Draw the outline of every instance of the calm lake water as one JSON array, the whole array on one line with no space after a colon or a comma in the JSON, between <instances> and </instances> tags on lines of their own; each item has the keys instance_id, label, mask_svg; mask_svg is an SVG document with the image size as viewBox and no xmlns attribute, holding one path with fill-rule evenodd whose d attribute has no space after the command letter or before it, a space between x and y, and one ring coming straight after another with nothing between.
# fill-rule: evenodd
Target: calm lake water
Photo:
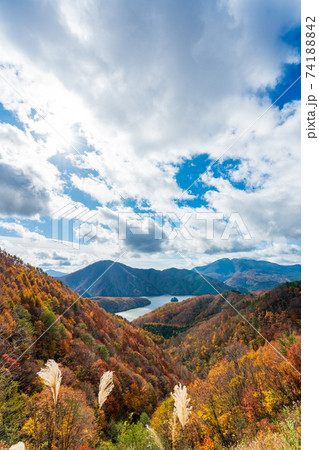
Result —
<instances>
[{"instance_id":1,"label":"calm lake water","mask_svg":"<svg viewBox=\"0 0 319 450\"><path fill-rule=\"evenodd\" d=\"M117 315L130 321L134 320L140 316L145 314L167 303L170 303L172 296L170 295L164 295L160 296L149 297L143 296L151 301L151 304L145 307L136 308L121 312L116 313ZM174 296L180 301L192 297L192 295L186 295L184 296Z\"/></svg>"}]
</instances>

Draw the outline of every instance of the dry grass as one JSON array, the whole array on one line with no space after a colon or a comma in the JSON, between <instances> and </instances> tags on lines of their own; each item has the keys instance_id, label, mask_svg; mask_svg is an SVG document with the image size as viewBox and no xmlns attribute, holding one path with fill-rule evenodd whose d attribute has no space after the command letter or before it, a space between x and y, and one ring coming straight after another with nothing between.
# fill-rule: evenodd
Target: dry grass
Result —
<instances>
[{"instance_id":1,"label":"dry grass","mask_svg":"<svg viewBox=\"0 0 319 450\"><path fill-rule=\"evenodd\" d=\"M174 392L171 394L173 398L175 403L174 406L174 412L177 416L181 424L183 429L186 425L189 419L191 412L192 407L189 407L188 405L190 401L190 398L188 397L187 390L186 386L182 386L181 384L174 386Z\"/></svg>"},{"instance_id":2,"label":"dry grass","mask_svg":"<svg viewBox=\"0 0 319 450\"><path fill-rule=\"evenodd\" d=\"M16 444L11 446L9 450L25 450L25 446L23 442L20 442Z\"/></svg>"},{"instance_id":3,"label":"dry grass","mask_svg":"<svg viewBox=\"0 0 319 450\"><path fill-rule=\"evenodd\" d=\"M41 369L37 374L43 381L51 390L54 402L55 406L56 405L58 398L59 389L61 384L62 375L57 363L53 360L48 360L45 365L46 367Z\"/></svg>"},{"instance_id":4,"label":"dry grass","mask_svg":"<svg viewBox=\"0 0 319 450\"><path fill-rule=\"evenodd\" d=\"M159 438L159 437L154 429L153 429L148 425L146 425L147 430L149 431L153 438L156 444L159 448L160 450L164 450L164 448Z\"/></svg>"},{"instance_id":5,"label":"dry grass","mask_svg":"<svg viewBox=\"0 0 319 450\"><path fill-rule=\"evenodd\" d=\"M98 399L99 408L101 409L104 403L114 387L113 378L113 373L112 371L108 371L103 374L100 380Z\"/></svg>"}]
</instances>

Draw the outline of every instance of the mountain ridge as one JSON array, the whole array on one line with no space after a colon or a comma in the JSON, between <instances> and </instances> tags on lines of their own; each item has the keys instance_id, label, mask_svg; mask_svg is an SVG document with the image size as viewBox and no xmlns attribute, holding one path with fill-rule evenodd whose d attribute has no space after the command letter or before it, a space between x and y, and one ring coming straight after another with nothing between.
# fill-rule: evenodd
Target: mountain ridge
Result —
<instances>
[{"instance_id":1,"label":"mountain ridge","mask_svg":"<svg viewBox=\"0 0 319 450\"><path fill-rule=\"evenodd\" d=\"M217 280L209 278L210 284L199 274L191 270L172 268L162 270L152 269L140 269L131 267L124 264L107 260L102 260L94 263L84 268L62 277L56 278L80 294L89 297L132 297L170 295L199 295L212 293L213 289L212 284L218 292L223 292L231 289L227 285Z\"/></svg>"},{"instance_id":2,"label":"mountain ridge","mask_svg":"<svg viewBox=\"0 0 319 450\"><path fill-rule=\"evenodd\" d=\"M258 291L264 289L271 289L285 282L295 281L301 279L301 268L300 264L288 265L282 265L263 260L257 260L241 258L236 258L232 259L224 258L203 266L195 267L193 270L203 275L217 279L235 289L248 292Z\"/></svg>"},{"instance_id":3,"label":"mountain ridge","mask_svg":"<svg viewBox=\"0 0 319 450\"><path fill-rule=\"evenodd\" d=\"M300 280L301 276L301 264L287 265L281 265L267 261L241 258L224 258L203 266L197 266L191 270L185 269L170 268L161 270L150 268L143 269L131 267L122 263L106 260L98 261L71 273L55 277L80 294L90 297L132 297L168 295L196 295L215 294L216 292L210 285L211 283L219 293L235 289L244 293L274 288L285 282Z\"/></svg>"}]
</instances>

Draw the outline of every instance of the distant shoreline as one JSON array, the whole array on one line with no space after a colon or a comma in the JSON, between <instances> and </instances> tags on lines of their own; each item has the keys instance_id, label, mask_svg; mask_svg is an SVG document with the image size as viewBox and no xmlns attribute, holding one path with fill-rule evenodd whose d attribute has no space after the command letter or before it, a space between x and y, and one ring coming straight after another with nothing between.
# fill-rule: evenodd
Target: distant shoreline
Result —
<instances>
[{"instance_id":1,"label":"distant shoreline","mask_svg":"<svg viewBox=\"0 0 319 450\"><path fill-rule=\"evenodd\" d=\"M122 312L133 309L147 306L151 304L150 300L144 297L101 297L91 297L90 299L98 304L102 308L107 312L113 313L117 313Z\"/></svg>"}]
</instances>

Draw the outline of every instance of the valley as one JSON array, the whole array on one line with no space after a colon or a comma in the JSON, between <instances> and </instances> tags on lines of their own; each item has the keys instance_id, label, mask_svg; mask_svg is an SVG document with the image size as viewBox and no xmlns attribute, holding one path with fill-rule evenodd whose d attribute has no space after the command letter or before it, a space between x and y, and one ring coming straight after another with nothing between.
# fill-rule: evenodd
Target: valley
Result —
<instances>
[{"instance_id":1,"label":"valley","mask_svg":"<svg viewBox=\"0 0 319 450\"><path fill-rule=\"evenodd\" d=\"M170 304L172 297L169 295L162 295L160 296L154 296L156 297L149 296L148 299L150 303L147 306L134 308L129 310L123 310L117 313L121 317L126 319L131 322L139 317L149 313L154 310L166 304ZM178 295L177 298L180 302L193 296L190 295Z\"/></svg>"},{"instance_id":2,"label":"valley","mask_svg":"<svg viewBox=\"0 0 319 450\"><path fill-rule=\"evenodd\" d=\"M63 443L66 435L71 449L172 449L205 449L241 448L253 440L272 442L281 442L284 449L288 426L290 435L299 443L300 407L300 281L287 282L273 289L247 293L229 290L217 295L205 294L170 302L171 297L164 296L166 303L153 304L156 308L130 322L101 308L98 303L110 308L113 303L122 308L145 299L83 298L62 283L5 251L0 251L0 356L2 365L0 376L1 391L0 424L1 445L4 449L22 439L30 448L45 448L46 443L55 441L60 449L66 448ZM61 371L62 381L57 408L53 409L48 387L44 386L37 374L49 359L56 361ZM178 422L172 437L174 403L171 393L180 383L186 387L192 407L188 422L183 430ZM114 386L102 409L97 408L98 380L107 371L112 372ZM56 432L50 426L55 416ZM66 426L66 420L72 420L72 428Z\"/></svg>"}]
</instances>

